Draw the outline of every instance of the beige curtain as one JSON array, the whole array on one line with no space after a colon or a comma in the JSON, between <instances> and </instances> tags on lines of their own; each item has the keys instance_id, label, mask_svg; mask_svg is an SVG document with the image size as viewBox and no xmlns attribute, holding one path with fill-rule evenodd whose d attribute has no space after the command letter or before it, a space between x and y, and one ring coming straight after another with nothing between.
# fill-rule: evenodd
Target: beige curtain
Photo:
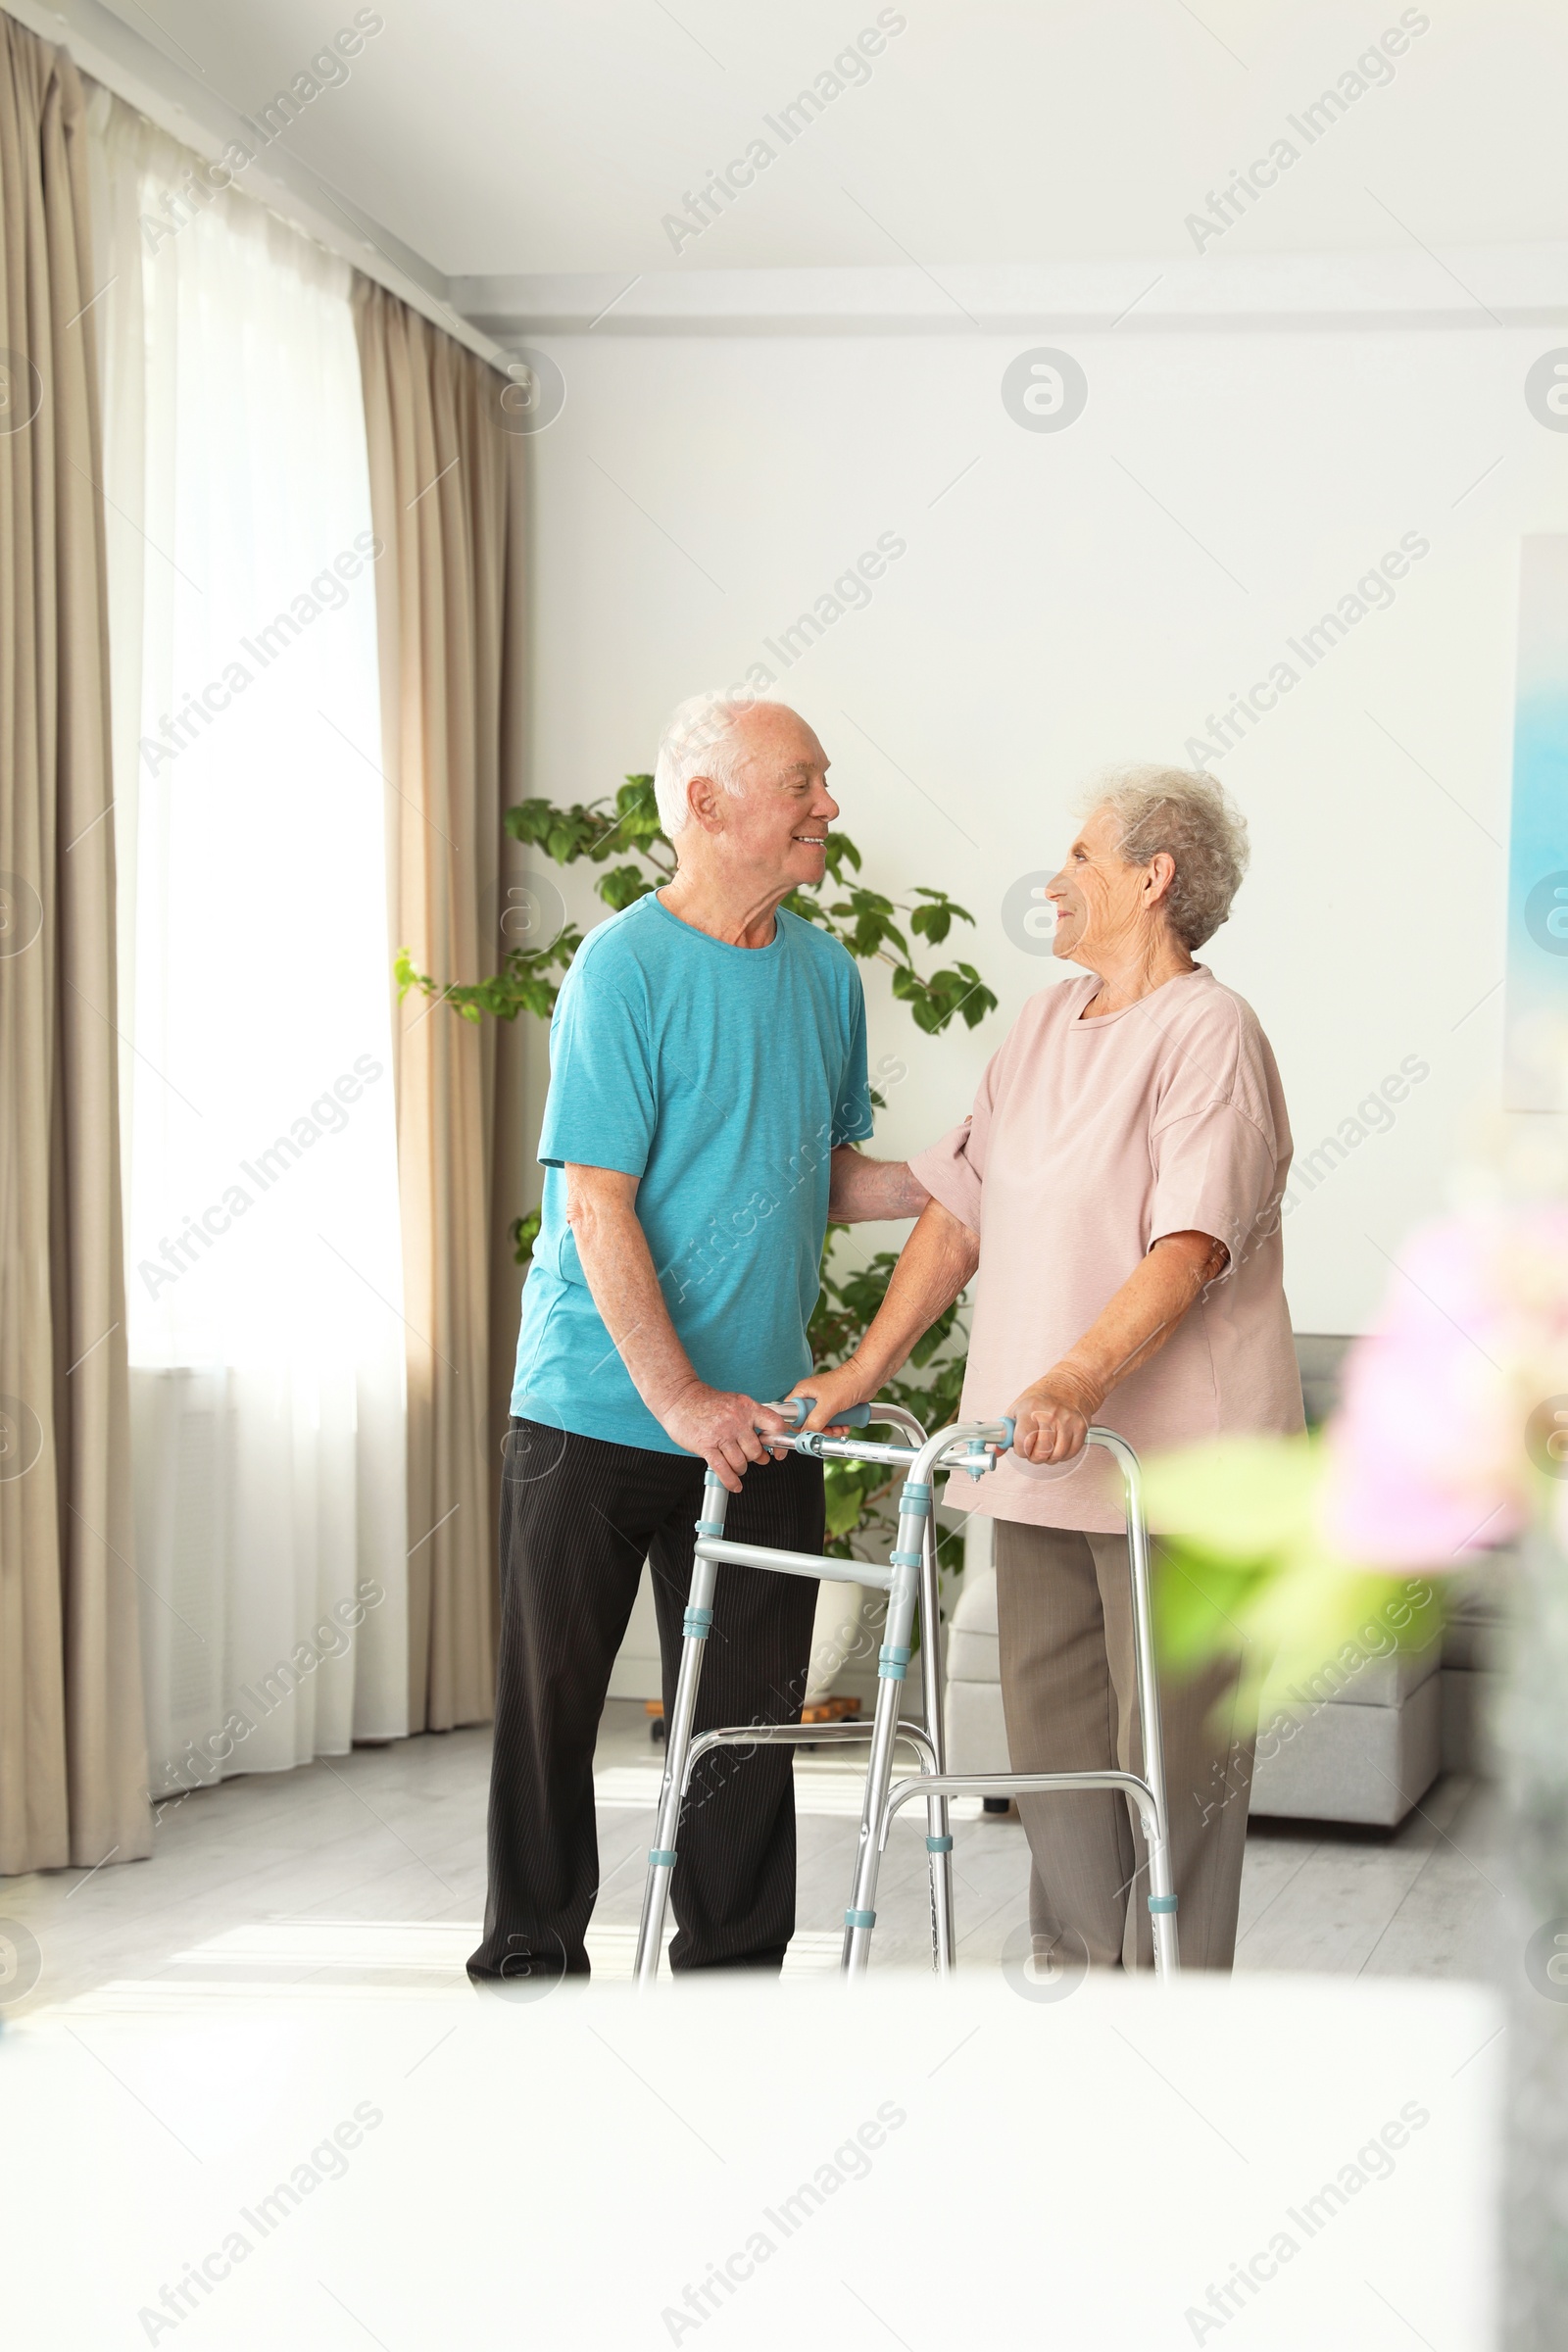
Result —
<instances>
[{"instance_id":1,"label":"beige curtain","mask_svg":"<svg viewBox=\"0 0 1568 2352\"><path fill-rule=\"evenodd\" d=\"M71 59L0 14L0 1872L144 1857L151 1849L132 1544L117 1096L115 885L101 457L82 89Z\"/></svg>"},{"instance_id":2,"label":"beige curtain","mask_svg":"<svg viewBox=\"0 0 1568 2352\"><path fill-rule=\"evenodd\" d=\"M523 574L521 442L501 427L497 372L379 286L360 276L355 287L375 527L387 550L377 566L391 935L423 972L467 982L495 969L503 808L520 797ZM416 995L401 1006L395 1030L407 1331L410 1729L444 1729L488 1718L493 1706L494 1506L510 1348L498 1320L497 1237L522 1204L500 1195L493 1174L500 1040L493 1020L474 1025Z\"/></svg>"}]
</instances>

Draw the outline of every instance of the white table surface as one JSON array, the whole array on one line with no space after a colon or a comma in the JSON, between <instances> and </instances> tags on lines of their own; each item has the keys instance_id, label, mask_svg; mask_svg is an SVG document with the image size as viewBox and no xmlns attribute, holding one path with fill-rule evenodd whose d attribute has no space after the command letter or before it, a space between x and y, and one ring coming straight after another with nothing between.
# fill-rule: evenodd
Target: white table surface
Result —
<instances>
[{"instance_id":1,"label":"white table surface","mask_svg":"<svg viewBox=\"0 0 1568 2352\"><path fill-rule=\"evenodd\" d=\"M971 1974L949 1990L888 1970L848 1995L836 1980L664 1982L652 1998L623 1985L561 1986L530 2002L301 1984L162 2015L64 2009L25 2018L0 2034L8 2341L28 2346L322 2347L322 2352L700 2346L753 2352L834 2341L926 2352L956 2345L1152 2352L1200 2343L1267 2352L1491 2352L1501 2014L1483 1990L1430 1983L1262 1977L1180 1984L1088 1981L1057 2001L1027 1999L1000 1975ZM1205 2299L1254 2256L1279 2267L1239 2309ZM1348 2166L1367 2179L1309 2233L1301 2207ZM159 2297L207 2257L217 2281L174 2321ZM1356 2159L1405 2110L1428 2116L1388 2162ZM341 2158L320 2151L359 2108L363 2135ZM291 2179L296 2190L264 2232L257 2204ZM817 2189L785 2229L779 2207L806 2181ZM729 2260L733 2286L693 2293Z\"/></svg>"}]
</instances>

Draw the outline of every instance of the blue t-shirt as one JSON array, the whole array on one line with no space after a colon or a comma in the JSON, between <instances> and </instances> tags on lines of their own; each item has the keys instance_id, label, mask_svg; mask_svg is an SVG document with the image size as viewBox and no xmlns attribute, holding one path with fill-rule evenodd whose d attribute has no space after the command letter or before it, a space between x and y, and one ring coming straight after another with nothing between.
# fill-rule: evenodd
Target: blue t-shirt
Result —
<instances>
[{"instance_id":1,"label":"blue t-shirt","mask_svg":"<svg viewBox=\"0 0 1568 2352\"><path fill-rule=\"evenodd\" d=\"M579 950L560 991L551 1028L551 1080L537 1155L546 1169L541 1227L524 1290L512 1412L585 1436L680 1454L638 1394L594 1303L565 1216L564 1162L597 1166L639 1177L635 1206L675 1330L702 1381L764 1400L783 1396L811 1368L806 1329L818 1294L833 1148L871 1135L863 995L855 962L838 943L781 907L770 945L754 951L718 941L672 916L652 893L593 930Z\"/></svg>"}]
</instances>

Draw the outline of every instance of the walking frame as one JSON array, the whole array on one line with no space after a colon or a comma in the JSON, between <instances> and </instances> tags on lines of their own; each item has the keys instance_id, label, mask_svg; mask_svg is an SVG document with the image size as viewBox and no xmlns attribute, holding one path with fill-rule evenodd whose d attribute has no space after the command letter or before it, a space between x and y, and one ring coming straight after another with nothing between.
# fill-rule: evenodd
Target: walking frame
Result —
<instances>
[{"instance_id":1,"label":"walking frame","mask_svg":"<svg viewBox=\"0 0 1568 2352\"><path fill-rule=\"evenodd\" d=\"M896 1542L886 1568L734 1542L723 1535L729 1491L710 1468L706 1478L683 1642L635 1963L640 1987L656 1982L680 1820L694 1768L707 1752L725 1746L870 1743L840 1968L845 1978L858 1979L868 1966L880 1861L894 1815L909 1800L926 1801L933 1967L946 1980L956 1965L949 1800L957 1795L1005 1796L1120 1790L1136 1805L1148 1851L1149 1896L1156 1973L1168 1979L1180 1968L1159 1710L1152 1637L1148 1540L1138 1457L1118 1434L1096 1425L1086 1438L1115 1458L1123 1480L1130 1567L1136 1677L1143 1740L1144 1775L1112 1769L1032 1774L952 1774L946 1770L933 1489L937 1471L964 1469L974 1481L995 1468L1015 1436L1011 1419L955 1424L929 1438L914 1417L892 1403L858 1404L837 1415L835 1424L858 1432L872 1422L900 1431L906 1443L891 1444L802 1430L813 1400L799 1397L771 1409L793 1416L794 1427L766 1442L823 1460L848 1459L904 1469ZM724 1562L811 1579L867 1585L888 1594L873 1721L819 1726L757 1724L692 1733L705 1645L713 1622L717 1567ZM922 1713L912 1720L899 1714L917 1611ZM920 1768L912 1777L893 1782L894 1751L901 1740L915 1750Z\"/></svg>"}]
</instances>

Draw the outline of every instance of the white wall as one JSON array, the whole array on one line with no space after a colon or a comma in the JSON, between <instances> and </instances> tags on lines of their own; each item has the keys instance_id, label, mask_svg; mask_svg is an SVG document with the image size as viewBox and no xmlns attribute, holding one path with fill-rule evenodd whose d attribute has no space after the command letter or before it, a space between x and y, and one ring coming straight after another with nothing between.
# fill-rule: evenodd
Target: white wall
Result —
<instances>
[{"instance_id":1,"label":"white wall","mask_svg":"<svg viewBox=\"0 0 1568 2352\"><path fill-rule=\"evenodd\" d=\"M923 1041L876 975L870 982L872 1049L908 1064L878 1129L881 1152L906 1153L962 1115L981 1068L1029 993L1058 975L1004 936L1000 906L1016 876L1059 862L1078 783L1106 760L1182 758L1189 738L1288 653L1284 647L1409 532L1430 542L1387 611L1374 611L1215 766L1253 829L1253 873L1205 959L1257 1008L1283 1069L1299 1153L1410 1056L1431 1068L1396 1117L1300 1201L1288 1225L1288 1285L1298 1329L1357 1330L1373 1310L1401 1233L1440 1203L1446 1164L1497 1095L1507 790L1518 535L1568 527L1564 443L1526 411L1524 370L1568 330L1494 325L1477 307L1477 326L1075 333L614 335L612 316L592 333L540 339L567 377L565 411L536 441L535 790L586 800L651 761L661 720L677 696L767 662L833 755L832 784L873 882L899 896L919 882L947 885L978 917L960 948L998 991L1002 1008L978 1031ZM1000 375L1020 348L1053 341L1072 350L1090 379L1088 410L1063 432L1026 432L1003 410ZM887 531L907 542L864 610L850 612L788 672L762 648ZM588 882L564 878L574 910L593 910Z\"/></svg>"}]
</instances>

